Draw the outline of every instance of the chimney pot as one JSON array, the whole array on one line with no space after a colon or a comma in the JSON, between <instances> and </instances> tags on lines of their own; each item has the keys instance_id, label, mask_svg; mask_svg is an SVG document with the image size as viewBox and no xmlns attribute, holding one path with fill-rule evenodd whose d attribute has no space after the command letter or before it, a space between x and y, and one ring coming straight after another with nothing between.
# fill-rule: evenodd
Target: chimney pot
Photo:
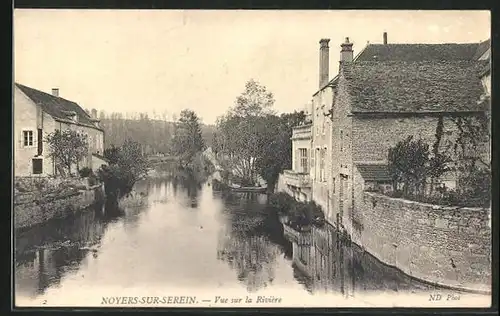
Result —
<instances>
[{"instance_id":1,"label":"chimney pot","mask_svg":"<svg viewBox=\"0 0 500 316\"><path fill-rule=\"evenodd\" d=\"M384 45L387 45L387 32L384 32L383 35L383 41Z\"/></svg>"},{"instance_id":2,"label":"chimney pot","mask_svg":"<svg viewBox=\"0 0 500 316\"><path fill-rule=\"evenodd\" d=\"M345 42L341 44L341 50L340 63L347 62L351 62L353 59L353 51L352 46L353 48L353 43L350 43L349 38L350 37L346 37L345 40Z\"/></svg>"},{"instance_id":3,"label":"chimney pot","mask_svg":"<svg viewBox=\"0 0 500 316\"><path fill-rule=\"evenodd\" d=\"M320 45L319 68L319 89L321 89L328 83L329 77L329 46L328 46L330 39L329 39L324 38L319 41Z\"/></svg>"},{"instance_id":4,"label":"chimney pot","mask_svg":"<svg viewBox=\"0 0 500 316\"><path fill-rule=\"evenodd\" d=\"M59 97L59 89L57 88L52 88L52 95L58 97Z\"/></svg>"}]
</instances>

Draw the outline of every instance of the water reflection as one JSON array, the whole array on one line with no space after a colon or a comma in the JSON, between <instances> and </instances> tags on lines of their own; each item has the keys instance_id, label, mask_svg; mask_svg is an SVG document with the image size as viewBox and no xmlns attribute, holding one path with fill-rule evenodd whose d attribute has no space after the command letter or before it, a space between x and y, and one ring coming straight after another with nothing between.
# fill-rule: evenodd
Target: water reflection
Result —
<instances>
[{"instance_id":1,"label":"water reflection","mask_svg":"<svg viewBox=\"0 0 500 316\"><path fill-rule=\"evenodd\" d=\"M92 210L75 214L63 219L56 219L29 229L30 230L16 232L15 253L16 290L22 290L31 289L32 293L24 293L32 296L42 294L49 285L57 285L63 276L76 270L87 256L98 257L100 242L108 224L117 218L118 211L114 210L107 210L101 205Z\"/></svg>"},{"instance_id":2,"label":"water reflection","mask_svg":"<svg viewBox=\"0 0 500 316\"><path fill-rule=\"evenodd\" d=\"M293 244L293 266L295 270L295 277L298 282L304 285L307 290L313 293L320 292L339 292L347 296L353 296L357 293L378 292L388 292L426 290L434 287L415 280L401 273L395 269L382 264L378 260L345 237L338 234L333 227L327 225L322 228L313 227L311 232L296 232L287 228L287 235Z\"/></svg>"},{"instance_id":3,"label":"water reflection","mask_svg":"<svg viewBox=\"0 0 500 316\"><path fill-rule=\"evenodd\" d=\"M382 264L327 226L321 229L315 228L309 233L297 233L282 225L277 214L267 207L265 194L237 194L214 192L209 184L190 183L172 176L168 179L151 179L137 184L135 189L148 195L149 202L145 208L137 207L118 209L107 206L76 214L60 220L53 220L39 226L16 232L16 294L34 297L51 288L61 286L62 291L77 290L80 285L90 285L103 288L110 286L149 286L196 287L239 286L253 292L268 288L295 288L299 291L313 293L323 292L342 293L347 297L366 291L416 291L427 287ZM141 273L137 274L137 267L141 267Z\"/></svg>"},{"instance_id":4,"label":"water reflection","mask_svg":"<svg viewBox=\"0 0 500 316\"><path fill-rule=\"evenodd\" d=\"M249 197L243 194L234 194L231 199L226 199L226 207L224 211L227 216L229 225L219 234L219 240L217 254L217 259L227 262L232 269L236 272L237 279L244 284L249 292L254 292L272 282L274 273L274 264L279 250L262 232L260 228L265 218L264 205L258 203L255 198Z\"/></svg>"}]
</instances>

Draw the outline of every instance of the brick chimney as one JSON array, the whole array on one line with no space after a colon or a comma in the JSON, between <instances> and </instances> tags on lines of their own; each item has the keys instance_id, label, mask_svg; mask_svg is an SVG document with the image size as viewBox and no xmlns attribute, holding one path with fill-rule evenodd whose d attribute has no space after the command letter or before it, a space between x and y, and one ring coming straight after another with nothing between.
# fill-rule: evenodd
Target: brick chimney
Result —
<instances>
[{"instance_id":1,"label":"brick chimney","mask_svg":"<svg viewBox=\"0 0 500 316\"><path fill-rule=\"evenodd\" d=\"M59 97L59 89L57 88L52 88L52 95L56 97Z\"/></svg>"},{"instance_id":2,"label":"brick chimney","mask_svg":"<svg viewBox=\"0 0 500 316\"><path fill-rule=\"evenodd\" d=\"M330 39L321 39L319 43L320 43L319 69L319 89L323 88L328 83L329 79L329 46L328 46Z\"/></svg>"},{"instance_id":3,"label":"brick chimney","mask_svg":"<svg viewBox=\"0 0 500 316\"><path fill-rule=\"evenodd\" d=\"M383 35L383 41L384 45L387 45L387 32L384 32Z\"/></svg>"},{"instance_id":4,"label":"brick chimney","mask_svg":"<svg viewBox=\"0 0 500 316\"><path fill-rule=\"evenodd\" d=\"M95 119L97 119L97 111L96 109L92 109L91 112L91 117Z\"/></svg>"},{"instance_id":5,"label":"brick chimney","mask_svg":"<svg viewBox=\"0 0 500 316\"><path fill-rule=\"evenodd\" d=\"M349 41L349 37L345 37L345 42L341 44L341 50L340 63L347 62L352 62L353 60L353 48L352 50L353 43L350 43Z\"/></svg>"}]
</instances>

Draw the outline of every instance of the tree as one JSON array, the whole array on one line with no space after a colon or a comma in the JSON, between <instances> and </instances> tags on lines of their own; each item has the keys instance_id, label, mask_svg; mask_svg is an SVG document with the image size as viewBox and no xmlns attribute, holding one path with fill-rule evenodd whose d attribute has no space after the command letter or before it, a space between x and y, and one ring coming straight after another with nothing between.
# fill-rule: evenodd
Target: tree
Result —
<instances>
[{"instance_id":1,"label":"tree","mask_svg":"<svg viewBox=\"0 0 500 316\"><path fill-rule=\"evenodd\" d=\"M190 110L182 110L174 135L173 144L173 153L179 157L182 166L186 166L192 162L197 153L202 152L205 148L205 144L202 135L199 119L195 112Z\"/></svg>"},{"instance_id":2,"label":"tree","mask_svg":"<svg viewBox=\"0 0 500 316\"><path fill-rule=\"evenodd\" d=\"M273 192L280 173L284 170L292 168L292 163L291 159L292 153L292 142L291 140L293 127L305 122L305 115L303 111L299 112L295 111L296 112L283 114L280 117L272 115L267 115L264 127L261 131L262 153L257 161L256 165L260 175L267 182L268 188L268 192Z\"/></svg>"},{"instance_id":3,"label":"tree","mask_svg":"<svg viewBox=\"0 0 500 316\"><path fill-rule=\"evenodd\" d=\"M109 164L117 164L118 162L119 157L120 153L120 149L114 145L111 145L111 147L105 149L103 153L104 157L107 159Z\"/></svg>"},{"instance_id":4,"label":"tree","mask_svg":"<svg viewBox=\"0 0 500 316\"><path fill-rule=\"evenodd\" d=\"M217 124L218 135L217 138L217 152L223 155L222 164L240 180L242 184L255 184L258 173L256 162L263 157L264 152L263 149L266 139L262 136L267 127L268 122L268 118L274 114L272 108L274 101L272 93L268 91L268 89L252 79L246 83L245 88L241 95L236 98L235 105L223 116L218 119Z\"/></svg>"},{"instance_id":5,"label":"tree","mask_svg":"<svg viewBox=\"0 0 500 316\"><path fill-rule=\"evenodd\" d=\"M56 166L61 166L60 172L67 168L68 174L71 175L71 167L76 164L78 172L79 167L79 163L85 156L88 152L88 145L87 136L76 131L72 130L57 130L47 135L46 140L49 146L49 156L54 159Z\"/></svg>"},{"instance_id":6,"label":"tree","mask_svg":"<svg viewBox=\"0 0 500 316\"><path fill-rule=\"evenodd\" d=\"M241 95L237 97L235 106L233 107L232 111L234 115L242 117L258 116L262 116L268 114L273 114L272 108L274 104L274 97L272 93L268 91L266 87L262 85L253 79L250 79L245 85L245 89Z\"/></svg>"},{"instance_id":7,"label":"tree","mask_svg":"<svg viewBox=\"0 0 500 316\"><path fill-rule=\"evenodd\" d=\"M141 145L129 139L127 139L121 148L113 147L105 152L106 157L109 159L109 166L105 166L98 170L98 174L101 180L104 182L107 198L115 201L129 193L132 189L135 183L147 175L149 165L147 159L143 154L141 150Z\"/></svg>"},{"instance_id":8,"label":"tree","mask_svg":"<svg viewBox=\"0 0 500 316\"><path fill-rule=\"evenodd\" d=\"M450 158L434 149L434 155L431 157L429 149L429 145L420 139L414 140L412 135L404 140L399 142L393 147L389 149L388 153L389 171L392 177L395 189L398 190L402 185L403 196L424 196L428 178L435 179L440 177L449 170L448 163L450 162ZM437 149L438 145L433 147Z\"/></svg>"}]
</instances>

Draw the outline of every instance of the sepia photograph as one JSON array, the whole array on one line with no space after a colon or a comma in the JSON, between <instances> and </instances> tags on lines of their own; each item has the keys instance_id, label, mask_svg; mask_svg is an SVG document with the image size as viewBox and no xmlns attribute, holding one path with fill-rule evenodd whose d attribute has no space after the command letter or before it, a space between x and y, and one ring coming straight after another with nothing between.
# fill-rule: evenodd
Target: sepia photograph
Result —
<instances>
[{"instance_id":1,"label":"sepia photograph","mask_svg":"<svg viewBox=\"0 0 500 316\"><path fill-rule=\"evenodd\" d=\"M317 10L150 10L13 9L12 161L13 307L140 308L257 308L490 307L492 302L491 143L491 17L489 11Z\"/></svg>"}]
</instances>

